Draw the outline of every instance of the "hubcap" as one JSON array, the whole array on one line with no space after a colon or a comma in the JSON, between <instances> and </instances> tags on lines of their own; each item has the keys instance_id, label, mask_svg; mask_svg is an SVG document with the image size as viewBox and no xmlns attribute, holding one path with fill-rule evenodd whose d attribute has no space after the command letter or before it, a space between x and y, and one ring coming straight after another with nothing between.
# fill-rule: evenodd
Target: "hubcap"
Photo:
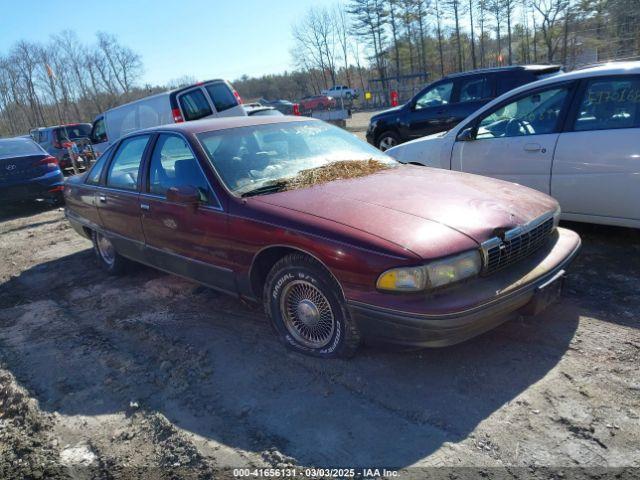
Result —
<instances>
[{"instance_id":1,"label":"hubcap","mask_svg":"<svg viewBox=\"0 0 640 480\"><path fill-rule=\"evenodd\" d=\"M115 262L115 250L111 242L107 238L100 234L97 234L97 245L98 251L102 259L106 264L111 265Z\"/></svg>"},{"instance_id":2,"label":"hubcap","mask_svg":"<svg viewBox=\"0 0 640 480\"><path fill-rule=\"evenodd\" d=\"M333 336L335 329L335 319L329 302L320 290L308 281L302 280L297 280L288 284L282 293L280 305L285 325L290 334L300 343L311 348L321 348L327 345Z\"/></svg>"},{"instance_id":3,"label":"hubcap","mask_svg":"<svg viewBox=\"0 0 640 480\"><path fill-rule=\"evenodd\" d=\"M397 141L392 137L384 137L380 140L379 145L379 150L384 151L388 149L397 145Z\"/></svg>"}]
</instances>

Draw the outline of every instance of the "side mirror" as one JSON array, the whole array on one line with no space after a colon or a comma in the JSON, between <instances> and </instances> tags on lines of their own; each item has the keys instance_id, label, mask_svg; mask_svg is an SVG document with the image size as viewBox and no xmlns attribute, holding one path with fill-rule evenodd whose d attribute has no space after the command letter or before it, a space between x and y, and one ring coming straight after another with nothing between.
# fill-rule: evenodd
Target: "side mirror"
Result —
<instances>
[{"instance_id":1,"label":"side mirror","mask_svg":"<svg viewBox=\"0 0 640 480\"><path fill-rule=\"evenodd\" d=\"M201 202L201 196L199 190L195 187L191 185L182 185L184 186L170 187L166 193L166 199L171 202L188 205L195 207Z\"/></svg>"},{"instance_id":2,"label":"side mirror","mask_svg":"<svg viewBox=\"0 0 640 480\"><path fill-rule=\"evenodd\" d=\"M459 133L457 137L457 141L459 141L466 142L475 140L475 135L474 130L472 127L468 127L463 130Z\"/></svg>"}]
</instances>

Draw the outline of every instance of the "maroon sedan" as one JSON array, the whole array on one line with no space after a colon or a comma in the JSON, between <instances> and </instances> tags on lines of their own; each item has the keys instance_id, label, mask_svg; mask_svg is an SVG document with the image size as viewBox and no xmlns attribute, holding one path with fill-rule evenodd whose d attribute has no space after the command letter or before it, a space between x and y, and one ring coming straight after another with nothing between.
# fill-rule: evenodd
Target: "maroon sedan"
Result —
<instances>
[{"instance_id":1,"label":"maroon sedan","mask_svg":"<svg viewBox=\"0 0 640 480\"><path fill-rule=\"evenodd\" d=\"M262 302L279 338L294 350L322 357L350 356L363 340L415 346L443 346L460 342L492 328L516 314L535 313L559 296L564 271L581 246L578 234L557 226L559 213L557 201L532 189L497 180L461 173L400 164L345 131L316 120L293 117L234 117L191 122L155 128L124 137L107 150L88 173L66 180L66 215L77 232L93 240L98 263L109 273L120 273L131 260L188 278L239 297ZM326 181L290 190L291 180L335 163L374 162L385 167L356 178Z\"/></svg>"}]
</instances>

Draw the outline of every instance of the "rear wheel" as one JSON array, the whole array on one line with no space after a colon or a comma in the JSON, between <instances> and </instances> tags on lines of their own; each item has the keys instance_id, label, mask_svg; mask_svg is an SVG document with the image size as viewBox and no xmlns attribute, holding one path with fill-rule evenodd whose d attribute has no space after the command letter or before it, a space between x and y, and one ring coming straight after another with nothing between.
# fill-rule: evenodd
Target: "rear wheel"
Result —
<instances>
[{"instance_id":1,"label":"rear wheel","mask_svg":"<svg viewBox=\"0 0 640 480\"><path fill-rule=\"evenodd\" d=\"M128 262L125 258L118 254L112 242L107 237L100 233L94 231L92 234L92 238L97 261L100 267L108 273L114 275L122 274L125 270Z\"/></svg>"},{"instance_id":2,"label":"rear wheel","mask_svg":"<svg viewBox=\"0 0 640 480\"><path fill-rule=\"evenodd\" d=\"M381 134L378 138L377 146L381 151L385 151L399 144L400 143L399 136L395 132L391 131L386 131Z\"/></svg>"},{"instance_id":3,"label":"rear wheel","mask_svg":"<svg viewBox=\"0 0 640 480\"><path fill-rule=\"evenodd\" d=\"M293 350L310 355L325 358L345 358L353 356L360 343L360 334L355 324L351 319L345 306L340 289L336 281L317 261L303 254L291 254L278 261L269 273L264 289L264 302L266 312L281 341Z\"/></svg>"}]
</instances>

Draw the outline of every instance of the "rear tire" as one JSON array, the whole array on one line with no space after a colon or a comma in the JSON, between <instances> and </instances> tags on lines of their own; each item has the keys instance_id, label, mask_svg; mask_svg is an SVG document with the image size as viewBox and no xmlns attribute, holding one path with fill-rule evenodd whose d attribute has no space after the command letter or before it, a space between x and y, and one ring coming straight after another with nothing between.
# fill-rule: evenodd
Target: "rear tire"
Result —
<instances>
[{"instance_id":1,"label":"rear tire","mask_svg":"<svg viewBox=\"0 0 640 480\"><path fill-rule=\"evenodd\" d=\"M128 260L117 253L114 246L109 239L100 233L93 231L92 234L92 239L97 262L100 267L110 275L119 275L124 273L129 262Z\"/></svg>"},{"instance_id":2,"label":"rear tire","mask_svg":"<svg viewBox=\"0 0 640 480\"><path fill-rule=\"evenodd\" d=\"M380 134L376 143L376 146L383 152L390 148L394 147L400 143L400 138L395 132L391 131L386 131Z\"/></svg>"},{"instance_id":3,"label":"rear tire","mask_svg":"<svg viewBox=\"0 0 640 480\"><path fill-rule=\"evenodd\" d=\"M306 255L296 253L284 257L273 266L266 279L263 296L265 311L280 340L289 348L300 353L323 358L348 358L353 356L361 343L360 333L355 323L350 317L337 282L333 277L320 263Z\"/></svg>"}]
</instances>

